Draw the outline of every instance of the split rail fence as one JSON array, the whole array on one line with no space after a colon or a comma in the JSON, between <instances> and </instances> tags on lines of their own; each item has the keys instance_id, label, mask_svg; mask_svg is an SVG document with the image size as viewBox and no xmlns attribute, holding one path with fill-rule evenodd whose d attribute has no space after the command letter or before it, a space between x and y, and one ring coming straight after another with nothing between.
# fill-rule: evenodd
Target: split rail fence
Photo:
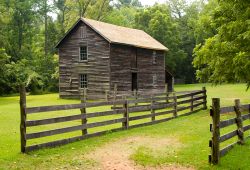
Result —
<instances>
[{"instance_id":1,"label":"split rail fence","mask_svg":"<svg viewBox=\"0 0 250 170\"><path fill-rule=\"evenodd\" d=\"M77 104L58 105L34 107L26 107L26 96L25 87L20 87L20 100L21 122L20 128L21 138L21 152L27 152L47 147L53 147L92 137L101 135L110 132L123 130L141 126L164 122L180 116L188 115L201 110L207 109L206 89L199 90L182 93L166 93L156 94L149 96L141 96L141 98L129 100L130 99L113 101L95 102L90 103L86 101L86 97L81 98L81 103ZM56 135L54 139L54 135L62 134L76 131L80 134L77 136L72 136L58 140ZM43 125L52 125L56 123L56 129L41 131ZM66 127L59 124L63 122L71 122L73 121L77 121L78 125ZM40 138L48 137L53 136L52 141L44 142ZM34 119L30 120L28 116L38 114L39 119L35 120ZM27 141L37 139L38 137L38 145L37 143L30 145ZM51 118L43 118L43 114L49 114L45 112L53 112L49 115ZM36 128L36 132L28 132L26 128ZM69 110L72 115L64 115L61 111L67 111ZM60 115L55 117L52 113L60 111ZM70 110L77 110L79 114L72 114ZM104 126L111 125L111 129L107 130ZM93 128L97 128L98 127L100 131L93 131ZM120 106L116 108L113 108L115 104L117 106ZM104 121L103 117L107 117Z\"/></svg>"},{"instance_id":2,"label":"split rail fence","mask_svg":"<svg viewBox=\"0 0 250 170\"><path fill-rule=\"evenodd\" d=\"M211 147L211 155L209 155L209 162L213 164L218 164L219 162L220 157L224 156L225 155L237 144L243 145L245 143L245 139L250 137L250 136L245 137L244 135L246 135L246 131L250 130L250 124L243 126L244 121L249 120L250 120L250 104L241 105L239 99L235 99L235 104L234 106L224 107L220 107L220 99L218 98L213 98L212 101L212 108L210 111L210 117L211 115L213 121L210 125L210 132L212 132L212 138L209 142L209 147ZM236 136L239 137L237 141L221 149L220 148L220 144ZM222 128L225 128L236 124L237 129L225 134L221 135L220 132ZM230 113L232 113L233 111L236 115L236 117L225 120L221 120L221 114ZM248 112L246 113L242 114L244 113L242 112Z\"/></svg>"}]
</instances>

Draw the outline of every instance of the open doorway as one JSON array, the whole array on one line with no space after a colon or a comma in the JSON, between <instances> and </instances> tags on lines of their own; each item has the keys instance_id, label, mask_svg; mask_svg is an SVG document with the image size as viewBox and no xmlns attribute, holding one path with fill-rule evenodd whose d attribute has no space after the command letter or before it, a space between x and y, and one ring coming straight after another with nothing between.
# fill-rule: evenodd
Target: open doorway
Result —
<instances>
[{"instance_id":1,"label":"open doorway","mask_svg":"<svg viewBox=\"0 0 250 170\"><path fill-rule=\"evenodd\" d=\"M131 88L132 91L137 90L138 90L138 86L137 77L137 73L132 73L132 90Z\"/></svg>"}]
</instances>

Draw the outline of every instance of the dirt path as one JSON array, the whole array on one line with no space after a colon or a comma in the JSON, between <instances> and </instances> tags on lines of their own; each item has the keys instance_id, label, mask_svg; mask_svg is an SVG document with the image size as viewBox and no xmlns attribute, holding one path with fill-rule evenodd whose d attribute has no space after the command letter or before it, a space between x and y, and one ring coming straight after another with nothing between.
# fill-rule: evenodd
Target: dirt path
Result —
<instances>
[{"instance_id":1,"label":"dirt path","mask_svg":"<svg viewBox=\"0 0 250 170\"><path fill-rule=\"evenodd\" d=\"M109 143L102 147L97 149L86 156L89 159L95 160L98 164L99 162L100 167L96 167L93 169L110 170L154 170L152 169L159 170L167 170L165 169L174 170L178 169L183 170L191 170L194 168L189 168L176 165L157 167L145 167L138 165L134 164L136 163L130 159L130 156L135 152L138 147L144 147L152 149L155 152L160 152L161 149L167 147L180 148L182 145L179 141L174 138L161 138L145 136L135 136L133 137L129 137L117 140L117 141L110 143Z\"/></svg>"}]
</instances>

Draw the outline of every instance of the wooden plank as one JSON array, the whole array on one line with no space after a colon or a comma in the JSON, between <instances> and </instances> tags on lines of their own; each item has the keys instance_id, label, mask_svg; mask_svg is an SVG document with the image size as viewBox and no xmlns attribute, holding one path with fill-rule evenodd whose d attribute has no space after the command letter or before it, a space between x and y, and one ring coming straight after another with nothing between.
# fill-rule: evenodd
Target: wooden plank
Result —
<instances>
[{"instance_id":1,"label":"wooden plank","mask_svg":"<svg viewBox=\"0 0 250 170\"><path fill-rule=\"evenodd\" d=\"M196 95L204 93L204 91L202 90L198 90L200 91L189 92L191 93L181 95L177 95L177 99L189 97L192 95Z\"/></svg>"},{"instance_id":2,"label":"wooden plank","mask_svg":"<svg viewBox=\"0 0 250 170\"><path fill-rule=\"evenodd\" d=\"M143 99L132 100L128 100L128 104L132 104L139 103L151 102L151 98L141 98Z\"/></svg>"},{"instance_id":3,"label":"wooden plank","mask_svg":"<svg viewBox=\"0 0 250 170\"><path fill-rule=\"evenodd\" d=\"M200 102L193 105L194 108L199 106L202 105L203 105L207 102L202 101L204 102Z\"/></svg>"},{"instance_id":4,"label":"wooden plank","mask_svg":"<svg viewBox=\"0 0 250 170\"><path fill-rule=\"evenodd\" d=\"M120 114L124 112L124 109L117 109L119 110L115 110L100 112L98 112L86 114L86 117L80 114L67 116L61 117L51 118L38 120L34 120L26 121L26 126L28 127L42 125L57 123L70 121L79 120L83 118L89 118L105 116L111 115Z\"/></svg>"},{"instance_id":5,"label":"wooden plank","mask_svg":"<svg viewBox=\"0 0 250 170\"><path fill-rule=\"evenodd\" d=\"M220 122L220 128L222 128L232 125L236 123L236 118L232 118L232 119L225 120Z\"/></svg>"},{"instance_id":6,"label":"wooden plank","mask_svg":"<svg viewBox=\"0 0 250 170\"><path fill-rule=\"evenodd\" d=\"M87 128L92 128L96 127L109 125L119 123L124 122L127 120L124 118L120 118L118 119L108 120L106 121L98 122L87 124Z\"/></svg>"},{"instance_id":7,"label":"wooden plank","mask_svg":"<svg viewBox=\"0 0 250 170\"><path fill-rule=\"evenodd\" d=\"M143 105L141 106L137 106L129 107L128 110L130 112L138 112L147 111L151 110L151 105Z\"/></svg>"},{"instance_id":8,"label":"wooden plank","mask_svg":"<svg viewBox=\"0 0 250 170\"><path fill-rule=\"evenodd\" d=\"M237 130L230 132L220 137L220 142L223 142L236 136L237 136Z\"/></svg>"},{"instance_id":9,"label":"wooden plank","mask_svg":"<svg viewBox=\"0 0 250 170\"><path fill-rule=\"evenodd\" d=\"M139 120L140 119L151 118L151 117L156 115L154 114L146 114L148 115L143 115L137 116L129 117L129 121Z\"/></svg>"},{"instance_id":10,"label":"wooden plank","mask_svg":"<svg viewBox=\"0 0 250 170\"><path fill-rule=\"evenodd\" d=\"M159 109L165 109L171 107L172 107L176 104L174 103L159 103L152 106L152 108L156 110Z\"/></svg>"},{"instance_id":11,"label":"wooden plank","mask_svg":"<svg viewBox=\"0 0 250 170\"><path fill-rule=\"evenodd\" d=\"M70 143L84 139L83 138L83 136L76 136L78 137L74 137L66 139L59 140L45 143L33 145L31 146L27 146L26 148L26 152L28 152L36 150L43 148L50 147L54 147Z\"/></svg>"},{"instance_id":12,"label":"wooden plank","mask_svg":"<svg viewBox=\"0 0 250 170\"><path fill-rule=\"evenodd\" d=\"M167 110L169 111L164 111L155 113L155 116L157 116L169 114L174 113L174 110Z\"/></svg>"},{"instance_id":13,"label":"wooden plank","mask_svg":"<svg viewBox=\"0 0 250 170\"><path fill-rule=\"evenodd\" d=\"M220 114L229 113L230 112L234 112L235 111L234 106L229 106L227 107L221 107L220 110Z\"/></svg>"},{"instance_id":14,"label":"wooden plank","mask_svg":"<svg viewBox=\"0 0 250 170\"><path fill-rule=\"evenodd\" d=\"M244 110L250 111L250 104L243 104L245 105L241 105L241 108Z\"/></svg>"},{"instance_id":15,"label":"wooden plank","mask_svg":"<svg viewBox=\"0 0 250 170\"><path fill-rule=\"evenodd\" d=\"M193 101L195 101L200 100L205 98L205 96L199 96L201 97L197 97L190 99L179 101L177 103L178 105L192 102ZM191 95L191 97L192 97L192 96Z\"/></svg>"},{"instance_id":16,"label":"wooden plank","mask_svg":"<svg viewBox=\"0 0 250 170\"><path fill-rule=\"evenodd\" d=\"M178 115L178 117L187 116L188 116L195 113L200 111L204 109L202 108L200 108L195 110L182 114Z\"/></svg>"},{"instance_id":17,"label":"wooden plank","mask_svg":"<svg viewBox=\"0 0 250 170\"><path fill-rule=\"evenodd\" d=\"M106 134L106 133L119 131L125 129L123 128L115 128L115 129L103 131L90 134L86 134L85 136L79 136L66 139L59 140L45 143L34 145L26 147L26 152L28 152L43 148L50 147L54 147L70 143L77 141L78 141L92 137L94 137Z\"/></svg>"},{"instance_id":18,"label":"wooden plank","mask_svg":"<svg viewBox=\"0 0 250 170\"><path fill-rule=\"evenodd\" d=\"M187 106L185 107L177 107L177 110L178 112L181 111L191 108L191 106Z\"/></svg>"},{"instance_id":19,"label":"wooden plank","mask_svg":"<svg viewBox=\"0 0 250 170\"><path fill-rule=\"evenodd\" d=\"M120 114L124 113L125 109L124 108L120 109L119 107L119 109L107 111L100 112L90 113L89 113L85 116L88 118L99 117L111 115Z\"/></svg>"},{"instance_id":20,"label":"wooden plank","mask_svg":"<svg viewBox=\"0 0 250 170\"><path fill-rule=\"evenodd\" d=\"M242 119L245 120L250 119L250 113L248 114L242 115Z\"/></svg>"},{"instance_id":21,"label":"wooden plank","mask_svg":"<svg viewBox=\"0 0 250 170\"><path fill-rule=\"evenodd\" d=\"M31 139L43 137L50 136L58 134L66 133L75 131L80 130L82 130L88 128L92 128L102 126L113 124L121 122L123 122L126 120L123 118L119 118L121 119L106 120L108 121L97 122L84 125L80 125L69 127L62 128L51 130L39 132L31 133L26 135L26 139Z\"/></svg>"},{"instance_id":22,"label":"wooden plank","mask_svg":"<svg viewBox=\"0 0 250 170\"><path fill-rule=\"evenodd\" d=\"M39 138L43 137L50 136L58 134L66 133L75 131L85 129L83 128L87 128L86 125L79 125L75 126L62 128L51 130L46 131L38 132L27 134L26 135L26 139L30 139Z\"/></svg>"},{"instance_id":23,"label":"wooden plank","mask_svg":"<svg viewBox=\"0 0 250 170\"><path fill-rule=\"evenodd\" d=\"M248 130L250 130L250 125L247 125L243 127L244 132Z\"/></svg>"},{"instance_id":24,"label":"wooden plank","mask_svg":"<svg viewBox=\"0 0 250 170\"><path fill-rule=\"evenodd\" d=\"M33 107L27 108L28 115L29 114L43 112L57 111L62 110L80 109L84 108L95 107L108 105L119 104L123 104L126 102L123 100L116 100L118 101L99 102L92 103L78 104L61 105L47 106Z\"/></svg>"},{"instance_id":25,"label":"wooden plank","mask_svg":"<svg viewBox=\"0 0 250 170\"><path fill-rule=\"evenodd\" d=\"M26 122L27 127L42 125L57 123L70 121L77 120L78 120L82 118L82 115L80 114L76 114L78 115L74 115L61 117L52 118L39 120L30 120Z\"/></svg>"},{"instance_id":26,"label":"wooden plank","mask_svg":"<svg viewBox=\"0 0 250 170\"><path fill-rule=\"evenodd\" d=\"M160 119L162 120L156 120L152 122L152 121L144 123L136 124L137 125L132 125L128 128L135 128L139 127L146 126L150 125L164 122L174 119L174 117L169 117L171 118Z\"/></svg>"},{"instance_id":27,"label":"wooden plank","mask_svg":"<svg viewBox=\"0 0 250 170\"><path fill-rule=\"evenodd\" d=\"M234 143L227 146L221 150L220 151L220 157L221 157L227 154L234 146L235 144L236 146L237 142Z\"/></svg>"},{"instance_id":28,"label":"wooden plank","mask_svg":"<svg viewBox=\"0 0 250 170\"><path fill-rule=\"evenodd\" d=\"M151 102L151 98L140 98L136 100L129 100L128 103L131 104L140 103ZM174 98L172 97L167 97L169 98L163 97L154 97L152 98L156 101L159 101L169 99L170 100Z\"/></svg>"}]
</instances>

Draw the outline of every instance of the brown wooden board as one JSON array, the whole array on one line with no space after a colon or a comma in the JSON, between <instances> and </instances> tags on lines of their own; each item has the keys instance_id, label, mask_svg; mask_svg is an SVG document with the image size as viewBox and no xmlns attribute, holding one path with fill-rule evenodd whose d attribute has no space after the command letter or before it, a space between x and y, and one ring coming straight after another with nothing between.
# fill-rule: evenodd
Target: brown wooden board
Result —
<instances>
[{"instance_id":1,"label":"brown wooden board","mask_svg":"<svg viewBox=\"0 0 250 170\"><path fill-rule=\"evenodd\" d=\"M248 114L242 115L242 119L245 120L250 119L250 113Z\"/></svg>"},{"instance_id":2,"label":"brown wooden board","mask_svg":"<svg viewBox=\"0 0 250 170\"><path fill-rule=\"evenodd\" d=\"M45 131L32 133L28 134L26 134L26 139L31 139L54 135L59 134L71 132L79 130L82 130L87 128L91 128L95 127L108 125L117 123L126 121L125 120L125 118L119 118L121 119L106 120L108 121L97 122L84 125L80 125L69 127L68 127L57 129Z\"/></svg>"},{"instance_id":3,"label":"brown wooden board","mask_svg":"<svg viewBox=\"0 0 250 170\"><path fill-rule=\"evenodd\" d=\"M26 109L28 113L29 114L43 112L57 111L62 110L80 109L84 108L95 107L108 105L119 104L123 104L126 102L123 100L119 100L121 101L114 101L104 102L88 103L75 104L63 105L46 106L35 107L27 108Z\"/></svg>"},{"instance_id":4,"label":"brown wooden board","mask_svg":"<svg viewBox=\"0 0 250 170\"><path fill-rule=\"evenodd\" d=\"M232 119L225 120L220 122L220 128L222 128L232 125L236 123L236 118L230 118Z\"/></svg>"},{"instance_id":5,"label":"brown wooden board","mask_svg":"<svg viewBox=\"0 0 250 170\"><path fill-rule=\"evenodd\" d=\"M220 110L221 115L222 114L232 112L236 111L235 110L234 106L229 106L227 107L221 107Z\"/></svg>"},{"instance_id":6,"label":"brown wooden board","mask_svg":"<svg viewBox=\"0 0 250 170\"><path fill-rule=\"evenodd\" d=\"M250 125L247 125L243 127L244 131L250 130Z\"/></svg>"},{"instance_id":7,"label":"brown wooden board","mask_svg":"<svg viewBox=\"0 0 250 170\"><path fill-rule=\"evenodd\" d=\"M223 142L236 136L237 136L237 130L233 131L223 135L224 136L220 136L220 142Z\"/></svg>"},{"instance_id":8,"label":"brown wooden board","mask_svg":"<svg viewBox=\"0 0 250 170\"><path fill-rule=\"evenodd\" d=\"M103 135L109 132L114 132L122 130L124 130L124 128L120 127L122 128L118 128L110 130L103 131L90 134L85 135L83 136L79 136L66 139L59 140L55 141L48 142L46 143L38 144L30 146L27 146L26 148L26 152L28 152L39 149L47 147L54 147L70 143L77 141L79 141L87 138L94 137L98 136Z\"/></svg>"},{"instance_id":9,"label":"brown wooden board","mask_svg":"<svg viewBox=\"0 0 250 170\"><path fill-rule=\"evenodd\" d=\"M221 150L220 151L220 157L221 157L227 154L237 143L237 142L234 143L227 146Z\"/></svg>"}]
</instances>

